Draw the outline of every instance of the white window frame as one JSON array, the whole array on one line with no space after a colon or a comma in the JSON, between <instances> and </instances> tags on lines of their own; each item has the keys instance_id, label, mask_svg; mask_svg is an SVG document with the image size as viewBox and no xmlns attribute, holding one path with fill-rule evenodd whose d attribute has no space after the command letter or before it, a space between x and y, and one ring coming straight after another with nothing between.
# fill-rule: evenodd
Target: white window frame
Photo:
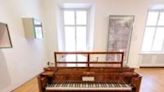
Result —
<instances>
[{"instance_id":1,"label":"white window frame","mask_svg":"<svg viewBox=\"0 0 164 92\"><path fill-rule=\"evenodd\" d=\"M164 27L164 26L158 25L160 14L160 12L164 12L164 10L148 10L147 15L146 19L147 17L144 31L142 42L141 49L141 54L164 54L164 43L163 41L163 46L161 50L162 51L155 51L153 50L153 46L155 38L157 32L157 28L162 27ZM153 40L151 46L151 50L149 51L143 51L143 44L144 40L143 42L145 34L147 32L145 32L147 27L151 27L155 28L155 33L153 35ZM152 26L148 25L147 26L148 16L149 12L154 12L152 11L159 12L158 18L157 19L157 23L154 25L150 25Z\"/></svg>"},{"instance_id":2,"label":"white window frame","mask_svg":"<svg viewBox=\"0 0 164 92\"><path fill-rule=\"evenodd\" d=\"M65 42L65 29L64 31L65 26L74 26L75 28L75 34L76 34L76 27L79 26L86 26L86 50L88 50L88 45L87 47L88 43L88 39L90 39L88 37L89 33L88 29L89 31L89 9L87 8L83 9L79 8L63 8L61 9L62 13L62 26L63 32L63 36L64 44L63 42L64 46L64 50L66 51ZM75 25L65 25L64 22L64 12L65 10L70 11L68 10L73 11L75 11ZM76 22L76 11L86 11L87 13L87 20L85 21L87 21L86 25L77 25ZM77 51L77 37L75 37L75 45L76 43L75 47L75 51ZM75 36L76 36L76 35L75 35Z\"/></svg>"}]
</instances>

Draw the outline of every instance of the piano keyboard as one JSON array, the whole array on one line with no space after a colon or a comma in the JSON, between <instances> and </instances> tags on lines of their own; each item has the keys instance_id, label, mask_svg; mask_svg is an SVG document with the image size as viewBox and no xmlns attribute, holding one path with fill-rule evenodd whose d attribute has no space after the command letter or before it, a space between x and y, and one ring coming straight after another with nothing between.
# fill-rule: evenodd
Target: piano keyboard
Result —
<instances>
[{"instance_id":1,"label":"piano keyboard","mask_svg":"<svg viewBox=\"0 0 164 92\"><path fill-rule=\"evenodd\" d=\"M133 88L129 85L124 83L77 83L75 82L71 83L73 82L68 83L70 82L67 82L63 83L59 83L47 84L46 89L47 90L116 90L120 91L118 90L125 91L123 90L127 91L131 91L132 89Z\"/></svg>"}]
</instances>

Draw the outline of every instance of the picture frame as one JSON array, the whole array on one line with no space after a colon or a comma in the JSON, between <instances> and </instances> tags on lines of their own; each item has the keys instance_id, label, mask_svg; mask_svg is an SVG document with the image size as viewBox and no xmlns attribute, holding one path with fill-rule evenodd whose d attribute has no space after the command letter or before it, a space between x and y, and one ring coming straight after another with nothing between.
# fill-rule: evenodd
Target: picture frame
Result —
<instances>
[{"instance_id":1,"label":"picture frame","mask_svg":"<svg viewBox=\"0 0 164 92\"><path fill-rule=\"evenodd\" d=\"M1 23L0 21L0 49L3 48L12 48L12 44L9 31L8 26L6 23Z\"/></svg>"},{"instance_id":2,"label":"picture frame","mask_svg":"<svg viewBox=\"0 0 164 92\"><path fill-rule=\"evenodd\" d=\"M108 32L107 47L107 51L119 51L124 52L124 62L128 63L126 62L128 62L128 58L130 45L132 32L133 28L134 20L134 16L132 15L110 15L109 18L109 25L108 29L109 28ZM113 59L120 59L119 57L115 58L117 57L113 57L107 56L107 60L111 59L115 60Z\"/></svg>"}]
</instances>

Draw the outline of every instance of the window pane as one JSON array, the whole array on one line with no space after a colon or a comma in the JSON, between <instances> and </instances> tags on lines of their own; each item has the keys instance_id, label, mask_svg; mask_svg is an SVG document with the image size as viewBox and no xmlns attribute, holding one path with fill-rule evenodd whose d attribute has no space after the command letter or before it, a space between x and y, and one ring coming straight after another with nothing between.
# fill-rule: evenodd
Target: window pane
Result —
<instances>
[{"instance_id":1,"label":"window pane","mask_svg":"<svg viewBox=\"0 0 164 92\"><path fill-rule=\"evenodd\" d=\"M69 62L76 62L76 55L66 55L66 61Z\"/></svg>"},{"instance_id":2,"label":"window pane","mask_svg":"<svg viewBox=\"0 0 164 92\"><path fill-rule=\"evenodd\" d=\"M64 24L67 25L75 25L75 12L73 11L66 11L65 9L64 14Z\"/></svg>"},{"instance_id":3,"label":"window pane","mask_svg":"<svg viewBox=\"0 0 164 92\"><path fill-rule=\"evenodd\" d=\"M147 26L155 26L157 22L159 12L153 11L152 11L148 13Z\"/></svg>"},{"instance_id":4,"label":"window pane","mask_svg":"<svg viewBox=\"0 0 164 92\"><path fill-rule=\"evenodd\" d=\"M146 29L144 35L143 43L142 47L142 51L151 51L152 44L153 40L153 37L155 32L155 28L153 27L146 27Z\"/></svg>"},{"instance_id":5,"label":"window pane","mask_svg":"<svg viewBox=\"0 0 164 92\"><path fill-rule=\"evenodd\" d=\"M77 42L76 40L77 44L77 51L85 51L86 49L86 27L78 27L76 28L77 32L76 30L77 33L77 37L76 35L77 39L76 38Z\"/></svg>"},{"instance_id":6,"label":"window pane","mask_svg":"<svg viewBox=\"0 0 164 92\"><path fill-rule=\"evenodd\" d=\"M161 12L160 15L158 25L163 26L164 26L164 12Z\"/></svg>"},{"instance_id":7,"label":"window pane","mask_svg":"<svg viewBox=\"0 0 164 92\"><path fill-rule=\"evenodd\" d=\"M34 19L34 25L41 25L41 21L40 21L36 19Z\"/></svg>"},{"instance_id":8,"label":"window pane","mask_svg":"<svg viewBox=\"0 0 164 92\"><path fill-rule=\"evenodd\" d=\"M86 25L87 23L87 11L76 11L76 24L79 25Z\"/></svg>"},{"instance_id":9,"label":"window pane","mask_svg":"<svg viewBox=\"0 0 164 92\"><path fill-rule=\"evenodd\" d=\"M162 51L164 40L164 27L159 27L161 28L157 28L155 37L152 49L154 51Z\"/></svg>"},{"instance_id":10,"label":"window pane","mask_svg":"<svg viewBox=\"0 0 164 92\"><path fill-rule=\"evenodd\" d=\"M87 62L87 56L85 55L77 55L77 61L83 61Z\"/></svg>"},{"instance_id":11,"label":"window pane","mask_svg":"<svg viewBox=\"0 0 164 92\"><path fill-rule=\"evenodd\" d=\"M43 38L42 29L42 27L35 27L35 34L36 38L41 39Z\"/></svg>"},{"instance_id":12,"label":"window pane","mask_svg":"<svg viewBox=\"0 0 164 92\"><path fill-rule=\"evenodd\" d=\"M66 48L65 46L66 50L67 51L75 51L75 27L65 27L65 44Z\"/></svg>"}]
</instances>

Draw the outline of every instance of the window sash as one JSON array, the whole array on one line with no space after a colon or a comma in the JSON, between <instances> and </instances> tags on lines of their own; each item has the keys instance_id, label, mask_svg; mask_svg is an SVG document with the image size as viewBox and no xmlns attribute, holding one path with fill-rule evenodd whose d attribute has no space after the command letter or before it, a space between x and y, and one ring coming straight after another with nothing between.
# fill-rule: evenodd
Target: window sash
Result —
<instances>
[{"instance_id":1,"label":"window sash","mask_svg":"<svg viewBox=\"0 0 164 92\"><path fill-rule=\"evenodd\" d=\"M85 33L86 40L85 38L86 42L85 40L86 44L85 42L86 47L85 50L87 50L87 37L88 23L88 11L84 9L65 9L63 11L63 21L64 23L64 12L65 10L68 11L73 11L75 16L74 15L74 19L75 23L70 25L68 24L63 23L63 26L64 28L67 27L74 27L75 29L75 37L74 35L75 39L75 51L77 51L78 50L77 45L78 44L77 41L77 36L76 38L77 34L77 27L86 27L86 35ZM87 15L86 13L86 24L77 24L76 21L76 12L78 12L79 11L86 11ZM65 41L64 39L65 46L65 50L67 50L66 47L66 41L65 37L64 37ZM64 29L64 35L67 33L65 31L67 30Z\"/></svg>"},{"instance_id":2,"label":"window sash","mask_svg":"<svg viewBox=\"0 0 164 92\"><path fill-rule=\"evenodd\" d=\"M160 28L164 28L164 25L158 25L158 24L160 20L159 20L161 16L159 15L162 13L164 13L164 11L159 10L159 11L156 10L155 12L158 12L158 15L157 21L155 25L148 25L146 24L144 35L142 45L141 51L144 52L149 52L152 53L157 52L161 53L159 52L163 53L164 51L164 34L162 37L159 32L158 34L158 29ZM152 40L152 44L148 47L146 49L145 45L146 46L145 44L148 44L144 42L146 42L145 39L149 39L146 41L150 41L150 39L144 37L147 35L147 32L145 32L149 30L145 30L148 28L154 28L153 39ZM157 43L160 45L162 46L157 46ZM147 23L149 21L147 17ZM162 40L160 42L157 40ZM147 12L151 12L153 11L149 11ZM159 36L161 37L163 38L159 38ZM147 49L150 48L149 50ZM163 17L162 19L164 19ZM151 31L150 29L149 31Z\"/></svg>"}]
</instances>

